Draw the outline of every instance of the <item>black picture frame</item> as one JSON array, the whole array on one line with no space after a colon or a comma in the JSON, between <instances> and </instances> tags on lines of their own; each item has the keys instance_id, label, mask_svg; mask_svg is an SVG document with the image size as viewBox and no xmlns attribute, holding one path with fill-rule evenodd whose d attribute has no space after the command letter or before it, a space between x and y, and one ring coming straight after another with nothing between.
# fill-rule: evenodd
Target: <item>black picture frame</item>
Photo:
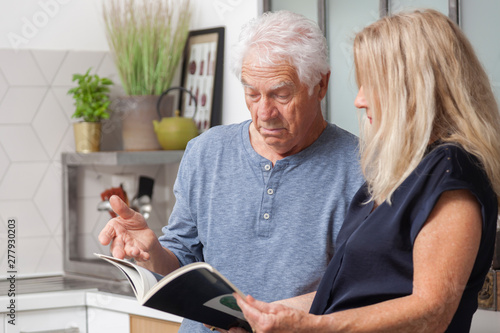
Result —
<instances>
[{"instance_id":1,"label":"black picture frame","mask_svg":"<svg viewBox=\"0 0 500 333\"><path fill-rule=\"evenodd\" d=\"M179 101L179 109L184 117L193 117L201 133L202 132L213 126L220 125L222 120L222 99L225 27L217 27L208 29L190 31L186 43L183 60L181 86L189 90L197 101L196 114L193 100L188 94L183 94Z\"/></svg>"}]
</instances>

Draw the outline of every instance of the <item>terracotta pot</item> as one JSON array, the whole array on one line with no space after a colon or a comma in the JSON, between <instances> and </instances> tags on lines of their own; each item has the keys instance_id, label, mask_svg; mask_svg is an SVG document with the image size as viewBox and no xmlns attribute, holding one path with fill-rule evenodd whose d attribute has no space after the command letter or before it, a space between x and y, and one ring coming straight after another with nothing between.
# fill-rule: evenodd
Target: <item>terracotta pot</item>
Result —
<instances>
[{"instance_id":1,"label":"terracotta pot","mask_svg":"<svg viewBox=\"0 0 500 333\"><path fill-rule=\"evenodd\" d=\"M146 96L124 96L117 99L115 110L119 112L122 122L122 134L123 150L130 151L161 150L162 148L159 143L153 125L153 120L158 120L158 114L156 110L156 106L159 96L148 95Z\"/></svg>"},{"instance_id":2,"label":"terracotta pot","mask_svg":"<svg viewBox=\"0 0 500 333\"><path fill-rule=\"evenodd\" d=\"M95 152L100 151L101 131L101 122L79 122L73 124L74 132L75 144L76 152L85 153Z\"/></svg>"}]
</instances>

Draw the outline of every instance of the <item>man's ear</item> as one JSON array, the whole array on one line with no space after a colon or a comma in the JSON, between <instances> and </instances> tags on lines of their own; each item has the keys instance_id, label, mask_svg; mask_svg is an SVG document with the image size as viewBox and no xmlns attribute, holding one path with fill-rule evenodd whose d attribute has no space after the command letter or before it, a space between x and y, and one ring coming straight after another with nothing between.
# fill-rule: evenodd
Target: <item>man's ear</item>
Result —
<instances>
[{"instance_id":1,"label":"man's ear","mask_svg":"<svg viewBox=\"0 0 500 333\"><path fill-rule=\"evenodd\" d=\"M319 87L318 97L320 101L325 97L328 89L328 85L331 72L330 71L327 73L322 75L321 78L320 82L318 83Z\"/></svg>"}]
</instances>

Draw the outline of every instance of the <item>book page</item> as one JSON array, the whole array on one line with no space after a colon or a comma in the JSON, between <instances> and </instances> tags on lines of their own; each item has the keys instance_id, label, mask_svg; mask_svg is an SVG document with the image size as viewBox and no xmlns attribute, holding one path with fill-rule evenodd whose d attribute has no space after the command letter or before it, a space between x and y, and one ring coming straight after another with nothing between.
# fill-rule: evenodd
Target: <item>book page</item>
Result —
<instances>
[{"instance_id":1,"label":"book page","mask_svg":"<svg viewBox=\"0 0 500 333\"><path fill-rule=\"evenodd\" d=\"M196 270L201 268L210 269L211 269L211 266L203 262L197 262L195 263L189 264L181 267L175 270L161 279L157 285L150 289L147 293L148 297L155 293L155 292L159 290L166 284L184 274L192 270Z\"/></svg>"},{"instance_id":2,"label":"book page","mask_svg":"<svg viewBox=\"0 0 500 333\"><path fill-rule=\"evenodd\" d=\"M97 256L109 262L119 268L125 275L128 279L131 284L135 294L138 299L142 301L145 295L158 281L161 276L150 271L142 267L127 261L112 257L100 254L94 254Z\"/></svg>"}]
</instances>

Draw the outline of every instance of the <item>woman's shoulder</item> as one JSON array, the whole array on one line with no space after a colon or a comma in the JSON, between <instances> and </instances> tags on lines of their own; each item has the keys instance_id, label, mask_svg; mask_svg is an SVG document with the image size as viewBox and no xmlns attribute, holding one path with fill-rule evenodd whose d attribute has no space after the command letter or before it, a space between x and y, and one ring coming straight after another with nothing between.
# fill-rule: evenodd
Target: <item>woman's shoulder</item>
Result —
<instances>
[{"instance_id":1,"label":"woman's shoulder","mask_svg":"<svg viewBox=\"0 0 500 333\"><path fill-rule=\"evenodd\" d=\"M459 170L483 170L482 166L478 159L475 155L468 151L459 144L451 142L452 143L443 143L438 145L428 153L424 159L428 164L441 164L450 169L450 172L456 168Z\"/></svg>"},{"instance_id":2,"label":"woman's shoulder","mask_svg":"<svg viewBox=\"0 0 500 333\"><path fill-rule=\"evenodd\" d=\"M442 143L433 149L423 160L420 174L426 174L431 178L435 177L440 183L447 184L452 187L456 186L479 190L485 190L490 187L490 182L479 159L472 153L468 151L458 143Z\"/></svg>"}]
</instances>

